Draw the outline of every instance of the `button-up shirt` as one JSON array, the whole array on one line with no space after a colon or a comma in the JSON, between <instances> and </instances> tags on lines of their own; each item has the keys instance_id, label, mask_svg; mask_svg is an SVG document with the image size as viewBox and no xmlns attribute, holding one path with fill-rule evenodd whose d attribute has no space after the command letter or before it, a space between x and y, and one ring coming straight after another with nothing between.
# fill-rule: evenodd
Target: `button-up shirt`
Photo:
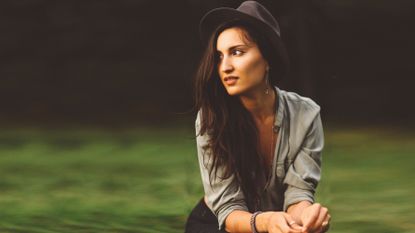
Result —
<instances>
[{"instance_id":1,"label":"button-up shirt","mask_svg":"<svg viewBox=\"0 0 415 233\"><path fill-rule=\"evenodd\" d=\"M324 144L324 137L320 114L320 107L312 100L292 92L288 92L275 87L277 95L276 108L276 115L273 128L278 132L272 165L271 176L268 180L261 195L260 206L261 211L286 211L290 205L302 201L314 202L314 193L320 179L321 169L321 154ZM211 160L205 158L211 153L209 149L203 149L208 144L209 138L208 134L199 135L200 123L200 111L195 122L198 158L202 181L204 189L206 204L216 216L218 220L219 229L223 228L227 216L234 210L248 210L242 190L235 180L233 175L226 179L220 179L223 171L219 166L216 177L210 177L209 170Z\"/></svg>"}]
</instances>

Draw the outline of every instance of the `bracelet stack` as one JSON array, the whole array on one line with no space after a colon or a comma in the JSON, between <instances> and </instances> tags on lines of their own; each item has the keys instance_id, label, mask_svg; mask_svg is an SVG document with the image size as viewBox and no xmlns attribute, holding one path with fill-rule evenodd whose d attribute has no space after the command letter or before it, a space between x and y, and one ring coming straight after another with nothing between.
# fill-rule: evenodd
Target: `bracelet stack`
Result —
<instances>
[{"instance_id":1,"label":"bracelet stack","mask_svg":"<svg viewBox=\"0 0 415 233\"><path fill-rule=\"evenodd\" d=\"M256 211L258 212L253 213L250 220L251 229L252 233L258 233L256 226L256 216L261 213L263 212L259 211Z\"/></svg>"}]
</instances>

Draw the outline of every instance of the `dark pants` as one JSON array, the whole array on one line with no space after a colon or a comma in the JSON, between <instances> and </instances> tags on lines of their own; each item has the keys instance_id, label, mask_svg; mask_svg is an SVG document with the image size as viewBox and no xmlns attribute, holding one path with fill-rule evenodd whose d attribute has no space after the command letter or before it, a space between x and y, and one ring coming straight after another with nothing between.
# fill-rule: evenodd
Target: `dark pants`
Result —
<instances>
[{"instance_id":1,"label":"dark pants","mask_svg":"<svg viewBox=\"0 0 415 233\"><path fill-rule=\"evenodd\" d=\"M202 198L194 208L190 214L187 220L185 229L185 233L226 233L226 231L224 230L218 230L218 222L216 217L206 205L203 198Z\"/></svg>"}]
</instances>

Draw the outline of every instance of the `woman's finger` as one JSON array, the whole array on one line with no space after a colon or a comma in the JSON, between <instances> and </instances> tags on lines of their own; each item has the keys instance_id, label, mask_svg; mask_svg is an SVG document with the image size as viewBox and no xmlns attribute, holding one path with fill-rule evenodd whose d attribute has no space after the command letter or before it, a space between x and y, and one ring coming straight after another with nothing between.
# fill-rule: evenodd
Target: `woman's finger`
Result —
<instances>
[{"instance_id":1,"label":"woman's finger","mask_svg":"<svg viewBox=\"0 0 415 233\"><path fill-rule=\"evenodd\" d=\"M285 214L285 217L289 227L295 230L302 231L302 227L298 224L296 222L293 217L289 214Z\"/></svg>"},{"instance_id":2,"label":"woman's finger","mask_svg":"<svg viewBox=\"0 0 415 233\"><path fill-rule=\"evenodd\" d=\"M320 228L325 220L327 220L328 214L328 209L325 207L321 207L320 210L319 215L315 222L311 228L312 229L316 229ZM329 224L327 223L329 222L325 223L325 225Z\"/></svg>"},{"instance_id":3,"label":"woman's finger","mask_svg":"<svg viewBox=\"0 0 415 233\"><path fill-rule=\"evenodd\" d=\"M331 219L331 215L329 214L328 213L326 217L323 221L322 224L325 225L329 224Z\"/></svg>"},{"instance_id":4,"label":"woman's finger","mask_svg":"<svg viewBox=\"0 0 415 233\"><path fill-rule=\"evenodd\" d=\"M268 230L269 233L301 233L303 228L299 226L292 217L292 216L286 213L282 212L279 212L272 215L269 221Z\"/></svg>"},{"instance_id":5,"label":"woman's finger","mask_svg":"<svg viewBox=\"0 0 415 233\"><path fill-rule=\"evenodd\" d=\"M285 219L285 213L281 212L279 212L272 215L269 221L268 232L271 233L288 233L286 225L287 223Z\"/></svg>"},{"instance_id":6,"label":"woman's finger","mask_svg":"<svg viewBox=\"0 0 415 233\"><path fill-rule=\"evenodd\" d=\"M322 227L321 233L324 233L328 231L330 227L330 223L328 223L328 224Z\"/></svg>"},{"instance_id":7,"label":"woman's finger","mask_svg":"<svg viewBox=\"0 0 415 233\"><path fill-rule=\"evenodd\" d=\"M315 233L324 233L328 231L330 227L330 223L326 223L328 224L321 225L317 230L313 231Z\"/></svg>"},{"instance_id":8,"label":"woman's finger","mask_svg":"<svg viewBox=\"0 0 415 233\"><path fill-rule=\"evenodd\" d=\"M326 217L320 226L315 230L313 231L316 233L322 233L327 232L330 226L330 221L331 217L328 213Z\"/></svg>"},{"instance_id":9,"label":"woman's finger","mask_svg":"<svg viewBox=\"0 0 415 233\"><path fill-rule=\"evenodd\" d=\"M321 207L321 205L317 203L316 203L312 205L308 207L307 207L303 214L302 218L303 226L303 231L307 231L312 227L319 216Z\"/></svg>"},{"instance_id":10,"label":"woman's finger","mask_svg":"<svg viewBox=\"0 0 415 233\"><path fill-rule=\"evenodd\" d=\"M320 232L324 233L324 232L328 231L328 230L330 226L331 215L329 214L327 214L327 215L323 222L322 223L322 231Z\"/></svg>"},{"instance_id":11,"label":"woman's finger","mask_svg":"<svg viewBox=\"0 0 415 233\"><path fill-rule=\"evenodd\" d=\"M278 225L278 226L282 232L287 233L300 233L302 230L302 228L300 227L295 228L296 223L295 222L293 218L288 214L284 212L283 217ZM292 225L294 226L291 226Z\"/></svg>"}]
</instances>

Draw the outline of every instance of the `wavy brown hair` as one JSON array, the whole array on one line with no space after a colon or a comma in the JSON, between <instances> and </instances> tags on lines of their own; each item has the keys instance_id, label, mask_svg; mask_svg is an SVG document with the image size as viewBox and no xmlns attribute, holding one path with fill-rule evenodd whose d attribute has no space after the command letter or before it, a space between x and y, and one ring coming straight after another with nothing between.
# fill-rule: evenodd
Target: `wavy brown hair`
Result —
<instances>
[{"instance_id":1,"label":"wavy brown hair","mask_svg":"<svg viewBox=\"0 0 415 233\"><path fill-rule=\"evenodd\" d=\"M209 134L209 139L208 144L205 149L211 150L210 157L212 165L209 169L210 176L221 179L226 179L234 175L234 178L243 191L247 205L250 211L258 210L261 191L262 187L257 182L265 176L263 167L264 161L259 151L258 131L253 118L249 112L241 103L238 96L230 96L221 82L218 72L218 57L216 49L216 43L219 34L227 28L236 27L243 29L244 39L248 42L256 42L263 57L267 60L271 67L276 67L280 64L275 53L270 52L273 51L267 38L247 22L239 21L232 21L221 25L213 32L209 39L197 71L194 84L195 106L196 110L201 110L200 114L200 135ZM270 81L273 86L276 82L275 77L279 75L270 73ZM219 167L224 170L222 178L217 176L217 173Z\"/></svg>"}]
</instances>

